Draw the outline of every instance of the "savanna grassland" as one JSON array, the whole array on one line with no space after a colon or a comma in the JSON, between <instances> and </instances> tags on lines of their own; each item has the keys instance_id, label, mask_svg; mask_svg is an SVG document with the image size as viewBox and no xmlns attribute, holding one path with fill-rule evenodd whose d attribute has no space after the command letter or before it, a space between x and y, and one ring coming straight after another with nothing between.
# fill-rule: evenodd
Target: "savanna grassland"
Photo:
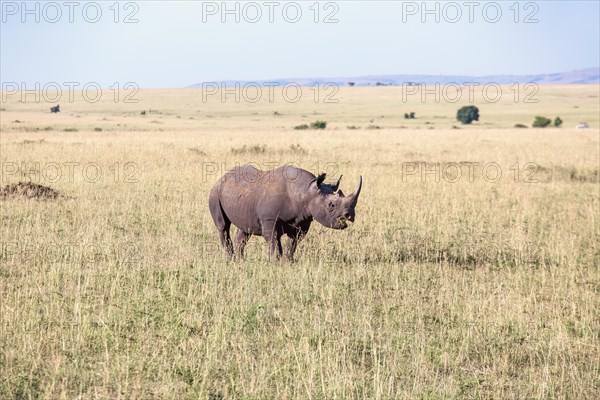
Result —
<instances>
[{"instance_id":1,"label":"savanna grassland","mask_svg":"<svg viewBox=\"0 0 600 400\"><path fill-rule=\"evenodd\" d=\"M4 191L1 199L0 308L0 398L86 399L151 398L194 399L386 399L507 398L592 399L600 396L599 94L598 85L542 86L531 104L507 89L498 103L487 102L475 91L481 120L467 127L454 120L458 107L469 103L466 92L458 103L413 96L404 103L401 87L341 88L330 104L308 88L298 103L285 102L276 89L272 103L266 94L257 103L213 96L204 102L200 90L143 90L135 95L139 103L116 102L108 91L98 103L62 100L60 114L49 114L50 104L12 96L1 106L2 186L31 181L59 192L55 199ZM225 260L207 205L208 192L225 169L251 162L264 168L291 163L335 179L343 173L342 190L352 192L360 174L365 179L354 225L343 231L329 230L315 223L297 251L295 263L269 263L263 238L251 239L245 262ZM563 127L516 129L516 122L530 126L536 115L563 118ZM293 126L326 120L325 130L294 130ZM590 129L573 129L579 122L588 122ZM405 112L416 112L416 119L404 119Z\"/></svg>"}]
</instances>

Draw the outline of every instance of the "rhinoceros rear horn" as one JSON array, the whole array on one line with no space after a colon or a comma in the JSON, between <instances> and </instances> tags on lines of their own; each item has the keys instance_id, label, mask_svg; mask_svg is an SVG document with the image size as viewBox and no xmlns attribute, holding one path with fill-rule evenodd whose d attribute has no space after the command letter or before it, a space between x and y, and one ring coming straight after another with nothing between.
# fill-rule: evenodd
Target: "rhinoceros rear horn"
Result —
<instances>
[{"instance_id":1,"label":"rhinoceros rear horn","mask_svg":"<svg viewBox=\"0 0 600 400\"><path fill-rule=\"evenodd\" d=\"M348 196L348 199L350 207L353 208L357 205L358 199L361 191L362 185L362 176L360 176L359 179L358 185L354 192Z\"/></svg>"},{"instance_id":2,"label":"rhinoceros rear horn","mask_svg":"<svg viewBox=\"0 0 600 400\"><path fill-rule=\"evenodd\" d=\"M340 176L336 183L333 185L332 186L333 191L336 192L338 191L341 180L343 176L344 175L340 175Z\"/></svg>"}]
</instances>

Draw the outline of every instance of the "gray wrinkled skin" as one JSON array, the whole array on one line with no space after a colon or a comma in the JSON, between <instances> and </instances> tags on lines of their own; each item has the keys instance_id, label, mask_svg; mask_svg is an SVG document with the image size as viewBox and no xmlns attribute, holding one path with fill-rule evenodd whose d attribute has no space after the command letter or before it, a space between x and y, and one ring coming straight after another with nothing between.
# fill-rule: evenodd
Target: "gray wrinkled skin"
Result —
<instances>
[{"instance_id":1,"label":"gray wrinkled skin","mask_svg":"<svg viewBox=\"0 0 600 400\"><path fill-rule=\"evenodd\" d=\"M325 173L316 177L308 171L293 167L285 166L269 171L261 171L249 165L233 168L219 180L211 191L209 201L210 212L220 235L221 242L229 257L234 256L234 248L229 232L231 224L235 225L238 229L235 239L238 256L242 259L244 248L251 235L263 236L269 245L269 255L280 259L283 254L281 239L284 234L289 237L286 248L286 257L292 261L298 243L307 233L313 220L333 229L345 229L355 218L355 209L362 186L361 176L356 191L347 197L338 189L341 178L333 185L324 183Z\"/></svg>"}]
</instances>

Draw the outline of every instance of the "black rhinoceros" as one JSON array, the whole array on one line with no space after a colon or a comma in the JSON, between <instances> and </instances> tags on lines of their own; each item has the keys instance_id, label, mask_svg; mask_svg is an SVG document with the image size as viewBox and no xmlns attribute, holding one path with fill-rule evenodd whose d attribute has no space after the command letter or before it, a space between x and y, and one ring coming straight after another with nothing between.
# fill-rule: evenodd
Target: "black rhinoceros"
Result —
<instances>
[{"instance_id":1,"label":"black rhinoceros","mask_svg":"<svg viewBox=\"0 0 600 400\"><path fill-rule=\"evenodd\" d=\"M281 237L285 234L289 236L286 252L287 259L292 260L298 243L307 233L313 220L333 229L345 229L348 222L354 222L355 210L362 186L361 176L356 189L350 196L344 196L339 187L341 176L335 184L324 184L325 173L316 177L308 171L290 166L284 166L268 171L261 171L249 165L233 168L219 180L211 191L209 201L210 212L220 235L221 242L229 257L234 256L234 248L229 232L231 224L239 228L235 238L238 255L242 258L245 245L251 235L263 236L269 245L269 255L280 259L283 253L281 242Z\"/></svg>"}]
</instances>

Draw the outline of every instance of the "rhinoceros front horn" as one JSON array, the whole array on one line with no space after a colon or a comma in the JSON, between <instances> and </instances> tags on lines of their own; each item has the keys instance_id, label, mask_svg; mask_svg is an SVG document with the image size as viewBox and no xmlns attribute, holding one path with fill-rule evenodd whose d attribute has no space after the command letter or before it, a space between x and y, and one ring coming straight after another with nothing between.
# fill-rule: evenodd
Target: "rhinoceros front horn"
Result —
<instances>
[{"instance_id":1,"label":"rhinoceros front horn","mask_svg":"<svg viewBox=\"0 0 600 400\"><path fill-rule=\"evenodd\" d=\"M348 199L350 207L353 208L357 205L358 199L361 191L362 185L362 176L360 176L359 179L358 185L354 192L348 196Z\"/></svg>"}]
</instances>

